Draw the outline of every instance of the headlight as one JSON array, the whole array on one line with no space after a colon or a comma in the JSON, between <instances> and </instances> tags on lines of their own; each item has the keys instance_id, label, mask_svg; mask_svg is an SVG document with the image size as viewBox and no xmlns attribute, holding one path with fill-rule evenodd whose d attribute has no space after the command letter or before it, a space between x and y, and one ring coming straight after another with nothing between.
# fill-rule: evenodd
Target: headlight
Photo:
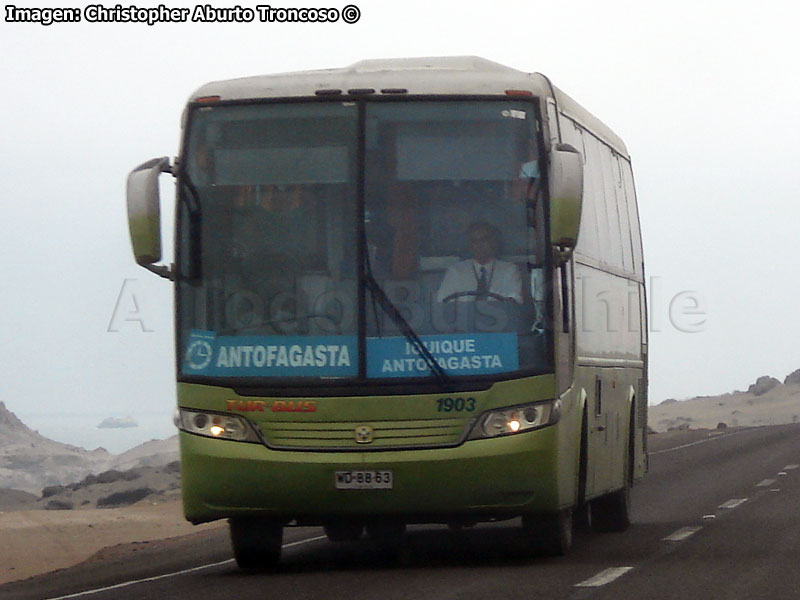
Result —
<instances>
[{"instance_id":1,"label":"headlight","mask_svg":"<svg viewBox=\"0 0 800 600\"><path fill-rule=\"evenodd\" d=\"M248 421L238 416L203 412L184 409L179 409L176 421L179 429L186 432L213 438L250 442L257 442L261 441Z\"/></svg>"},{"instance_id":2,"label":"headlight","mask_svg":"<svg viewBox=\"0 0 800 600\"><path fill-rule=\"evenodd\" d=\"M560 416L560 400L549 400L551 401L540 402L497 410L487 412L479 418L468 438L469 439L481 439L513 434L540 428L556 423Z\"/></svg>"}]
</instances>

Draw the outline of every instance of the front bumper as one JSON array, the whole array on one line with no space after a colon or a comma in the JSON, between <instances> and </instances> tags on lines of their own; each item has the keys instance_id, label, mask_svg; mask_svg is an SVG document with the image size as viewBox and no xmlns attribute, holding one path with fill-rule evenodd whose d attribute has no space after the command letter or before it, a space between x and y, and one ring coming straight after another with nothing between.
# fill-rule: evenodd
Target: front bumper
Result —
<instances>
[{"instance_id":1,"label":"front bumper","mask_svg":"<svg viewBox=\"0 0 800 600\"><path fill-rule=\"evenodd\" d=\"M453 448L367 452L328 452L272 450L262 445L206 438L184 432L180 432L183 496L186 519L196 523L241 516L266 516L307 524L320 523L337 518L390 516L412 522L445 522L454 516L481 519L510 517L530 512L559 510L557 471L557 425L538 430L499 438L469 441ZM336 490L334 483L336 470L393 470L392 490Z\"/></svg>"}]
</instances>

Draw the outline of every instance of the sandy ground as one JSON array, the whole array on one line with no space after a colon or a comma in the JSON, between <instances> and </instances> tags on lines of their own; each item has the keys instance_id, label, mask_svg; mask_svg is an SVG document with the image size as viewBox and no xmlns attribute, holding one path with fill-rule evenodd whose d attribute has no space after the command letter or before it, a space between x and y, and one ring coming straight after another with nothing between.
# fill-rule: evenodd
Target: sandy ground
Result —
<instances>
[{"instance_id":1,"label":"sandy ground","mask_svg":"<svg viewBox=\"0 0 800 600\"><path fill-rule=\"evenodd\" d=\"M737 392L716 396L702 397L689 400L664 403L649 407L648 421L653 430L662 432L676 427L687 426L693 429L705 428L713 429L723 422L727 427L773 425L800 422L800 385L781 385L762 396L756 396L750 393Z\"/></svg>"},{"instance_id":2,"label":"sandy ground","mask_svg":"<svg viewBox=\"0 0 800 600\"><path fill-rule=\"evenodd\" d=\"M67 511L28 510L0 513L0 584L74 565L87 559L105 547L123 543L144 542L178 536L223 526L221 522L194 526L184 520L180 500L173 499L156 505L145 501L129 507L110 509L91 509Z\"/></svg>"}]
</instances>

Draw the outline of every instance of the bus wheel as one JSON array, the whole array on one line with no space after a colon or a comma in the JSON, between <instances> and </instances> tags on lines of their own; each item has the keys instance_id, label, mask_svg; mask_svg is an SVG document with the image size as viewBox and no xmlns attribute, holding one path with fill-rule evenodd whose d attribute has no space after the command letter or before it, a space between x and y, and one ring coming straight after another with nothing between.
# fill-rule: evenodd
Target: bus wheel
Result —
<instances>
[{"instance_id":1,"label":"bus wheel","mask_svg":"<svg viewBox=\"0 0 800 600\"><path fill-rule=\"evenodd\" d=\"M387 559L392 559L396 557L400 549L406 529L406 525L404 522L388 520L371 521L366 524L366 530L367 534L377 547L380 554Z\"/></svg>"},{"instance_id":2,"label":"bus wheel","mask_svg":"<svg viewBox=\"0 0 800 600\"><path fill-rule=\"evenodd\" d=\"M523 532L528 549L533 552L554 556L561 556L567 554L572 545L573 531L572 510L566 509L556 513L536 514L523 516Z\"/></svg>"},{"instance_id":3,"label":"bus wheel","mask_svg":"<svg viewBox=\"0 0 800 600\"><path fill-rule=\"evenodd\" d=\"M593 529L598 532L621 532L626 530L630 524L630 485L626 483L624 488L615 492L599 497L591 502L591 524Z\"/></svg>"},{"instance_id":4,"label":"bus wheel","mask_svg":"<svg viewBox=\"0 0 800 600\"><path fill-rule=\"evenodd\" d=\"M351 521L334 521L324 525L324 531L330 542L342 542L355 541L359 539L363 533L364 527L362 523Z\"/></svg>"},{"instance_id":5,"label":"bus wheel","mask_svg":"<svg viewBox=\"0 0 800 600\"><path fill-rule=\"evenodd\" d=\"M235 518L229 520L231 538L234 556L238 566L243 569L270 569L276 567L280 559L283 534L283 526L281 522L268 519L248 518Z\"/></svg>"},{"instance_id":6,"label":"bus wheel","mask_svg":"<svg viewBox=\"0 0 800 600\"><path fill-rule=\"evenodd\" d=\"M573 512L573 526L576 531L585 532L591 530L590 505L591 504L587 502L575 508Z\"/></svg>"}]
</instances>

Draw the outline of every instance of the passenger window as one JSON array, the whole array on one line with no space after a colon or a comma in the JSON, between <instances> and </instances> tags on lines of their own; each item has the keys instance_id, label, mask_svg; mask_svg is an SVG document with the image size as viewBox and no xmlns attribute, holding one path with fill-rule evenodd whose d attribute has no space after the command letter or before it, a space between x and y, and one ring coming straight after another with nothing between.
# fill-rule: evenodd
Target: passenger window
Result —
<instances>
[{"instance_id":1,"label":"passenger window","mask_svg":"<svg viewBox=\"0 0 800 600\"><path fill-rule=\"evenodd\" d=\"M588 204L588 208L592 213L584 215L595 220L597 231L597 249L591 257L607 261L611 254L608 218L604 197L605 191L602 170L602 152L599 142L590 134L584 133L583 137L587 160L584 193L584 207Z\"/></svg>"},{"instance_id":2,"label":"passenger window","mask_svg":"<svg viewBox=\"0 0 800 600\"><path fill-rule=\"evenodd\" d=\"M616 161L610 147L598 141L601 159L601 172L604 184L603 189L603 195L609 233L608 244L609 253L606 257L606 261L613 266L620 268L624 268L623 257L623 245L619 212L618 214L615 174Z\"/></svg>"},{"instance_id":3,"label":"passenger window","mask_svg":"<svg viewBox=\"0 0 800 600\"><path fill-rule=\"evenodd\" d=\"M584 136L581 130L570 119L562 119L562 134L564 142L573 146L582 154L584 162L584 193L583 212L578 241L577 252L592 257L600 257L600 251L599 236L597 226L597 219L594 199L594 186L588 170L588 153L584 141Z\"/></svg>"},{"instance_id":4,"label":"passenger window","mask_svg":"<svg viewBox=\"0 0 800 600\"><path fill-rule=\"evenodd\" d=\"M633 273L633 261L631 235L631 227L629 213L627 205L628 201L624 187L621 164L622 160L620 156L615 154L613 158L613 168L615 184L615 189L618 205L618 213L620 221L620 227L622 235L623 267L626 272Z\"/></svg>"},{"instance_id":5,"label":"passenger window","mask_svg":"<svg viewBox=\"0 0 800 600\"><path fill-rule=\"evenodd\" d=\"M631 237L633 257L633 272L639 275L643 275L643 260L640 224L632 173L630 163L626 160L621 160L623 180L627 200L627 206L630 224Z\"/></svg>"}]
</instances>

